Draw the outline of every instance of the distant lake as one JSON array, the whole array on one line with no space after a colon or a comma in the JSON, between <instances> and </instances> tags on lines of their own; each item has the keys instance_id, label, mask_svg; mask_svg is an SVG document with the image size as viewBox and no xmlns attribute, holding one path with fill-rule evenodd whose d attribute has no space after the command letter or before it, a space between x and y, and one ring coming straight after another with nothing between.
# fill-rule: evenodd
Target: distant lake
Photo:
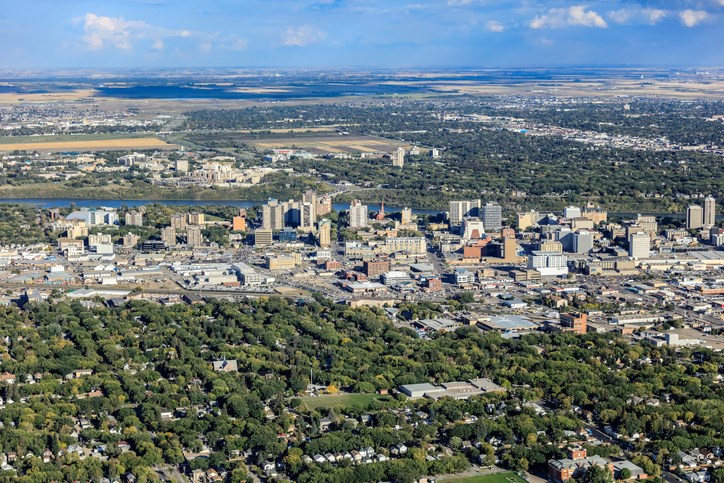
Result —
<instances>
[{"instance_id":1,"label":"distant lake","mask_svg":"<svg viewBox=\"0 0 724 483\"><path fill-rule=\"evenodd\" d=\"M98 96L131 99L240 99L255 100L266 99L279 100L309 98L331 98L348 96L406 94L431 91L424 86L406 85L388 85L353 83L305 84L296 84L292 83L284 85L272 85L268 87L279 91L253 92L253 88L247 91L242 90L247 86L232 86L228 87L212 86L172 85L136 85L129 87L97 87Z\"/></svg>"}]
</instances>

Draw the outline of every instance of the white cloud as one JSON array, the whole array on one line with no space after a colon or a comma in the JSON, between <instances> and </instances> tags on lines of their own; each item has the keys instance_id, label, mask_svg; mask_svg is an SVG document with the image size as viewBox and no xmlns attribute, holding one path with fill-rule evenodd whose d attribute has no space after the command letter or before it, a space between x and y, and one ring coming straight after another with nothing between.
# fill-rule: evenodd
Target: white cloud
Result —
<instances>
[{"instance_id":1,"label":"white cloud","mask_svg":"<svg viewBox=\"0 0 724 483\"><path fill-rule=\"evenodd\" d=\"M191 31L178 31L152 25L140 20L129 20L119 17L102 16L92 13L87 13L84 17L75 20L82 23L84 32L83 39L84 45L90 50L102 50L106 48L113 48L121 50L132 50L137 40L148 40L152 42L151 47L155 50L162 50L165 46L164 39L174 37L189 37L193 35Z\"/></svg>"},{"instance_id":2,"label":"white cloud","mask_svg":"<svg viewBox=\"0 0 724 483\"><path fill-rule=\"evenodd\" d=\"M243 39L236 39L229 45L229 49L232 50L239 51L244 50L247 48L248 44L247 40Z\"/></svg>"},{"instance_id":3,"label":"white cloud","mask_svg":"<svg viewBox=\"0 0 724 483\"><path fill-rule=\"evenodd\" d=\"M500 22L498 21L492 20L486 23L486 29L491 32L499 33L504 31L505 30L505 26Z\"/></svg>"},{"instance_id":4,"label":"white cloud","mask_svg":"<svg viewBox=\"0 0 724 483\"><path fill-rule=\"evenodd\" d=\"M649 8L631 7L608 12L608 16L613 22L621 24L645 24L654 25L664 19L668 15L668 11L653 8Z\"/></svg>"},{"instance_id":5,"label":"white cloud","mask_svg":"<svg viewBox=\"0 0 724 483\"><path fill-rule=\"evenodd\" d=\"M295 46L302 47L322 41L326 38L326 33L314 27L306 25L303 25L298 27L289 27L284 33L282 37L282 43L286 46Z\"/></svg>"},{"instance_id":6,"label":"white cloud","mask_svg":"<svg viewBox=\"0 0 724 483\"><path fill-rule=\"evenodd\" d=\"M552 8L542 15L535 17L529 24L532 29L542 29L547 28L551 29L562 28L572 26L578 26L602 28L607 28L607 23L598 13L592 10L586 10L586 6L578 5L565 8Z\"/></svg>"},{"instance_id":7,"label":"white cloud","mask_svg":"<svg viewBox=\"0 0 724 483\"><path fill-rule=\"evenodd\" d=\"M690 28L695 26L699 24L708 19L709 19L710 15L708 12L701 10L695 10L687 9L679 13L680 20L685 26Z\"/></svg>"},{"instance_id":8,"label":"white cloud","mask_svg":"<svg viewBox=\"0 0 724 483\"><path fill-rule=\"evenodd\" d=\"M469 5L473 3L473 0L447 0L447 5L450 6L462 6Z\"/></svg>"}]
</instances>

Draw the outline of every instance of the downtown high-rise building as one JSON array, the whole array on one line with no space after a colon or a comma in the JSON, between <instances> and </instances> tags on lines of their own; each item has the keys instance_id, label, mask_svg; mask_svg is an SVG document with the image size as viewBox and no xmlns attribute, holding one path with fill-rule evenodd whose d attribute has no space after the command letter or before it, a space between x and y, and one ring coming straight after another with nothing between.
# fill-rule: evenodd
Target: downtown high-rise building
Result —
<instances>
[{"instance_id":1,"label":"downtown high-rise building","mask_svg":"<svg viewBox=\"0 0 724 483\"><path fill-rule=\"evenodd\" d=\"M362 204L361 200L353 200L350 205L349 212L349 226L352 228L363 228L367 227L368 223L368 209L367 205Z\"/></svg>"},{"instance_id":2,"label":"downtown high-rise building","mask_svg":"<svg viewBox=\"0 0 724 483\"><path fill-rule=\"evenodd\" d=\"M646 233L640 232L630 234L628 239L629 245L628 253L629 257L636 259L645 259L650 257L650 249L651 237Z\"/></svg>"},{"instance_id":3,"label":"downtown high-rise building","mask_svg":"<svg viewBox=\"0 0 724 483\"><path fill-rule=\"evenodd\" d=\"M703 227L703 210L701 206L695 205L691 205L687 207L686 218L686 228L690 230L694 230L699 229Z\"/></svg>"},{"instance_id":4,"label":"downtown high-rise building","mask_svg":"<svg viewBox=\"0 0 724 483\"><path fill-rule=\"evenodd\" d=\"M187 246L192 247L197 247L203 245L203 236L201 231L201 227L197 225L190 225L186 227L186 242Z\"/></svg>"},{"instance_id":5,"label":"downtown high-rise building","mask_svg":"<svg viewBox=\"0 0 724 483\"><path fill-rule=\"evenodd\" d=\"M392 154L392 163L393 167L403 168L405 160L405 149L399 146Z\"/></svg>"},{"instance_id":6,"label":"downtown high-rise building","mask_svg":"<svg viewBox=\"0 0 724 483\"><path fill-rule=\"evenodd\" d=\"M167 247L176 247L177 238L176 229L171 226L161 228L161 239L166 246Z\"/></svg>"},{"instance_id":7,"label":"downtown high-rise building","mask_svg":"<svg viewBox=\"0 0 724 483\"><path fill-rule=\"evenodd\" d=\"M406 225L411 223L412 221L412 209L408 207L406 207L402 209L401 214L401 224Z\"/></svg>"},{"instance_id":8,"label":"downtown high-rise building","mask_svg":"<svg viewBox=\"0 0 724 483\"><path fill-rule=\"evenodd\" d=\"M262 229L267 230L280 230L284 228L285 220L285 215L283 207L277 200L271 198L268 203L262 206Z\"/></svg>"},{"instance_id":9,"label":"downtown high-rise building","mask_svg":"<svg viewBox=\"0 0 724 483\"><path fill-rule=\"evenodd\" d=\"M133 210L125 214L125 224L128 226L143 226L143 214L138 211Z\"/></svg>"},{"instance_id":10,"label":"downtown high-rise building","mask_svg":"<svg viewBox=\"0 0 724 483\"><path fill-rule=\"evenodd\" d=\"M318 222L317 233L317 237L318 245L323 248L327 248L331 246L331 221L328 219L322 219Z\"/></svg>"},{"instance_id":11,"label":"downtown high-rise building","mask_svg":"<svg viewBox=\"0 0 724 483\"><path fill-rule=\"evenodd\" d=\"M716 225L716 200L711 196L707 196L704 201L703 218L703 226L706 228L710 228Z\"/></svg>"},{"instance_id":12,"label":"downtown high-rise building","mask_svg":"<svg viewBox=\"0 0 724 483\"><path fill-rule=\"evenodd\" d=\"M313 231L317 220L316 209L316 199L315 202L305 201L299 202L297 208L299 215L299 221L298 228L307 232Z\"/></svg>"},{"instance_id":13,"label":"downtown high-rise building","mask_svg":"<svg viewBox=\"0 0 724 483\"><path fill-rule=\"evenodd\" d=\"M486 231L499 231L502 227L502 208L497 202L488 202L482 209L482 220Z\"/></svg>"},{"instance_id":14,"label":"downtown high-rise building","mask_svg":"<svg viewBox=\"0 0 724 483\"><path fill-rule=\"evenodd\" d=\"M478 217L480 213L481 201L480 199L476 200L450 201L449 219L450 225L458 225L462 224L463 219L467 217Z\"/></svg>"},{"instance_id":15,"label":"downtown high-rise building","mask_svg":"<svg viewBox=\"0 0 724 483\"><path fill-rule=\"evenodd\" d=\"M170 222L170 226L175 230L180 231L185 230L186 226L186 219L185 215L181 214L176 214L171 217Z\"/></svg>"}]
</instances>

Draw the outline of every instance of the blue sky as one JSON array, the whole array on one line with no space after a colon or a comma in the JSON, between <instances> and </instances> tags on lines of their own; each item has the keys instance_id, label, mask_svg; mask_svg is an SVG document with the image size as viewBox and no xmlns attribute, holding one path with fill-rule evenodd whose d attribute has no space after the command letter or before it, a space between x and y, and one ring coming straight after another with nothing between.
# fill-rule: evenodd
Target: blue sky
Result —
<instances>
[{"instance_id":1,"label":"blue sky","mask_svg":"<svg viewBox=\"0 0 724 483\"><path fill-rule=\"evenodd\" d=\"M608 0L604 1L472 0L131 0L0 0L0 68L126 67L462 67L604 65L721 66L724 62L724 0Z\"/></svg>"}]
</instances>

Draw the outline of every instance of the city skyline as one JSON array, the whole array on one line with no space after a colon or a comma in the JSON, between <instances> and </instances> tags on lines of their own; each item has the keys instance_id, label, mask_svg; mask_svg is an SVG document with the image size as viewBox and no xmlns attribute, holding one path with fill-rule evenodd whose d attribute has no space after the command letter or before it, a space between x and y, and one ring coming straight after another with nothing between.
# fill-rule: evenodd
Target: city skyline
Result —
<instances>
[{"instance_id":1,"label":"city skyline","mask_svg":"<svg viewBox=\"0 0 724 483\"><path fill-rule=\"evenodd\" d=\"M619 0L584 2L490 2L479 0L436 0L416 3L344 0L241 2L222 1L209 4L194 1L138 0L128 2L88 1L51 2L44 0L23 4L5 3L0 40L7 47L0 56L4 68L255 67L410 67L460 67L606 65L721 65L721 54L713 46L723 43L722 22L724 7L722 0L633 2Z\"/></svg>"}]
</instances>

